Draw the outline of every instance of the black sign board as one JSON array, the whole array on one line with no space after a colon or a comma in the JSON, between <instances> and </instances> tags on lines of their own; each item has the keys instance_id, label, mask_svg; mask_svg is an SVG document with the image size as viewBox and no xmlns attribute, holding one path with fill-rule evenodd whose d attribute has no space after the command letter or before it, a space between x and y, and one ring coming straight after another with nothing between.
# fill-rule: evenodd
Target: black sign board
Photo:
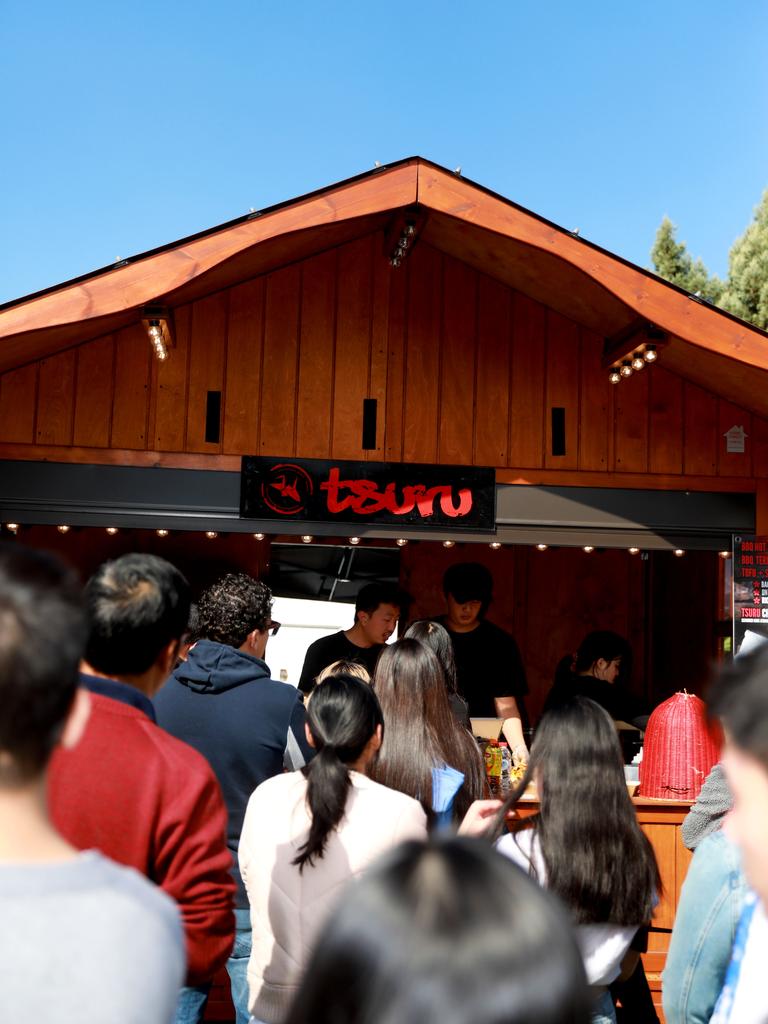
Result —
<instances>
[{"instance_id":1,"label":"black sign board","mask_svg":"<svg viewBox=\"0 0 768 1024\"><path fill-rule=\"evenodd\" d=\"M244 456L242 460L240 517L267 520L386 526L407 526L421 529L495 531L496 497L494 468L479 467L273 458Z\"/></svg>"},{"instance_id":2,"label":"black sign board","mask_svg":"<svg viewBox=\"0 0 768 1024\"><path fill-rule=\"evenodd\" d=\"M735 536L734 540L733 557L733 600L734 654L738 653L749 633L749 647L753 646L759 637L768 637L768 536Z\"/></svg>"}]
</instances>

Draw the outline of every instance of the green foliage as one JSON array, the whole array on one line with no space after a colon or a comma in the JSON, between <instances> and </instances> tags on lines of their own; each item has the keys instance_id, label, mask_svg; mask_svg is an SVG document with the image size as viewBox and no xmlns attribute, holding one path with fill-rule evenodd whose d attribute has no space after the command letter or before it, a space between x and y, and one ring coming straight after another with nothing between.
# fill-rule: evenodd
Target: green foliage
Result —
<instances>
[{"instance_id":1,"label":"green foliage","mask_svg":"<svg viewBox=\"0 0 768 1024\"><path fill-rule=\"evenodd\" d=\"M675 237L676 228L669 218L665 216L657 232L651 255L655 271L658 275L676 285L713 303L718 303L723 291L723 282L715 275L710 276L700 258L694 261L688 252L684 242L678 243Z\"/></svg>"},{"instance_id":2,"label":"green foliage","mask_svg":"<svg viewBox=\"0 0 768 1024\"><path fill-rule=\"evenodd\" d=\"M761 202L756 209L753 221L731 248L729 256L729 273L725 288L719 303L723 308L763 329L768 330L768 189L763 194Z\"/></svg>"}]
</instances>

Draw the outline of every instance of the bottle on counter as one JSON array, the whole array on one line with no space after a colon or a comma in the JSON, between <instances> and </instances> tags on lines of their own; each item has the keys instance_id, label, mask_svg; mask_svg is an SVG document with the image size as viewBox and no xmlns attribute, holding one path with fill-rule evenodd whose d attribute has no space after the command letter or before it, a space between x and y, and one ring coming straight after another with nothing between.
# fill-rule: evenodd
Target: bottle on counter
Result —
<instances>
[{"instance_id":1,"label":"bottle on counter","mask_svg":"<svg viewBox=\"0 0 768 1024\"><path fill-rule=\"evenodd\" d=\"M501 787L502 761L502 753L500 743L496 740L490 740L485 749L485 758L486 772L491 792L494 793L498 792Z\"/></svg>"},{"instance_id":2,"label":"bottle on counter","mask_svg":"<svg viewBox=\"0 0 768 1024\"><path fill-rule=\"evenodd\" d=\"M511 771L513 764L513 760L512 753L507 742L502 742L499 744L501 752L501 771L500 776L502 788L509 787Z\"/></svg>"}]
</instances>

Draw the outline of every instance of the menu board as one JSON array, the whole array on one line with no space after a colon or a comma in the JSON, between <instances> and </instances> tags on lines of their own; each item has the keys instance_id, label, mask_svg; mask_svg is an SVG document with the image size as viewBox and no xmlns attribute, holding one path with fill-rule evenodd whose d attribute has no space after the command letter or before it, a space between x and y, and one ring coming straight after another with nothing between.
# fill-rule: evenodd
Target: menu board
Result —
<instances>
[{"instance_id":1,"label":"menu board","mask_svg":"<svg viewBox=\"0 0 768 1024\"><path fill-rule=\"evenodd\" d=\"M746 652L768 638L768 536L735 536L733 552L733 601L734 655Z\"/></svg>"}]
</instances>

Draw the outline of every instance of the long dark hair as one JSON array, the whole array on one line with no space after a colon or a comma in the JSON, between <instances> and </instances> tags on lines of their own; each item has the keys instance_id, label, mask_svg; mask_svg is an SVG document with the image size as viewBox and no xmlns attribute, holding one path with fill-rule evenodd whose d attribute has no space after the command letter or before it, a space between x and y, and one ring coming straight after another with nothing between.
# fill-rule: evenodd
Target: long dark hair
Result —
<instances>
[{"instance_id":1,"label":"long dark hair","mask_svg":"<svg viewBox=\"0 0 768 1024\"><path fill-rule=\"evenodd\" d=\"M323 856L328 837L342 819L351 784L348 765L357 761L379 726L383 726L382 709L370 686L352 675L330 676L315 687L307 707L307 721L317 754L303 770L308 782L307 803L311 817L310 832L293 863L301 870Z\"/></svg>"},{"instance_id":2,"label":"long dark hair","mask_svg":"<svg viewBox=\"0 0 768 1024\"><path fill-rule=\"evenodd\" d=\"M449 693L457 693L457 673L453 643L446 629L438 622L426 619L413 622L404 634L404 638L417 640L428 647L435 653L442 669L446 687Z\"/></svg>"},{"instance_id":3,"label":"long dark hair","mask_svg":"<svg viewBox=\"0 0 768 1024\"><path fill-rule=\"evenodd\" d=\"M652 846L641 830L625 784L621 750L615 727L608 713L590 699L578 695L551 709L541 720L533 742L526 778L508 799L500 815L513 807L530 779L536 780L541 810L536 818L521 822L518 828L535 827L546 870L546 886L563 900L577 924L606 923L629 926L649 921L662 884Z\"/></svg>"},{"instance_id":4,"label":"long dark hair","mask_svg":"<svg viewBox=\"0 0 768 1024\"><path fill-rule=\"evenodd\" d=\"M581 674L589 671L598 660L602 659L609 662L621 657L621 665L619 679L626 679L631 673L631 646L626 639L613 631L601 630L591 632L585 636L575 653L564 656L558 664L555 673L555 683L567 682L572 674Z\"/></svg>"},{"instance_id":5,"label":"long dark hair","mask_svg":"<svg viewBox=\"0 0 768 1024\"><path fill-rule=\"evenodd\" d=\"M465 777L453 803L453 818L458 821L463 817L470 804L485 794L485 771L477 743L467 730L458 724L451 710L440 665L433 651L415 639L403 639L383 649L378 659L373 685L380 702L386 725L386 733L382 747L368 774L376 781L414 797L421 802L429 821L433 821L432 796L432 769L446 765L462 772Z\"/></svg>"},{"instance_id":6,"label":"long dark hair","mask_svg":"<svg viewBox=\"0 0 768 1024\"><path fill-rule=\"evenodd\" d=\"M553 898L533 883L507 859L479 840L454 837L425 843L405 842L379 860L345 890L315 947L285 1024L530 1024L588 1024L591 1000L581 956L565 914Z\"/></svg>"}]
</instances>

